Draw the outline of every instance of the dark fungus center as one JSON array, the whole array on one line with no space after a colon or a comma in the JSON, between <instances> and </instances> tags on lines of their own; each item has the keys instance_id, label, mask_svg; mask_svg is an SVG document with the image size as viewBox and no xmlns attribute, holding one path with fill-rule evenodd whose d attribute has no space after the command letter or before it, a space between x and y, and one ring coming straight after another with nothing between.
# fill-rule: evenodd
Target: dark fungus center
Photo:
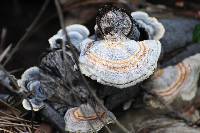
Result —
<instances>
[{"instance_id":1,"label":"dark fungus center","mask_svg":"<svg viewBox=\"0 0 200 133\"><path fill-rule=\"evenodd\" d=\"M98 27L98 31L100 32L100 38L105 38L106 35L110 35L112 36L121 37L123 36L133 40L139 41L143 40L148 39L148 35L144 28L140 27L138 23L135 21L130 12L122 8L118 8L110 5L106 5L100 9L99 10L96 20L96 23Z\"/></svg>"}]
</instances>

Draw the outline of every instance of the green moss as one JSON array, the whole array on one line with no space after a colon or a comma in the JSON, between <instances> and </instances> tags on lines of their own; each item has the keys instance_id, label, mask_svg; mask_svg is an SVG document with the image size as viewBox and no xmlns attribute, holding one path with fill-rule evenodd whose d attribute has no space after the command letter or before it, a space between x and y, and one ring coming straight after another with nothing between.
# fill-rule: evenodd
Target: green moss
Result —
<instances>
[{"instance_id":1,"label":"green moss","mask_svg":"<svg viewBox=\"0 0 200 133\"><path fill-rule=\"evenodd\" d=\"M200 24L196 25L194 30L193 33L193 41L196 43L200 43Z\"/></svg>"}]
</instances>

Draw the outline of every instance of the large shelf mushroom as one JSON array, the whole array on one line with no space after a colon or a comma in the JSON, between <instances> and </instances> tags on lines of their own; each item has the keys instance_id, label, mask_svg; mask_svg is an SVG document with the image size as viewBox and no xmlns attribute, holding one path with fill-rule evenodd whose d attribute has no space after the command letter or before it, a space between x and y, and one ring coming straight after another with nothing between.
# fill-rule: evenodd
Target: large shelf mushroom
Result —
<instances>
[{"instance_id":1,"label":"large shelf mushroom","mask_svg":"<svg viewBox=\"0 0 200 133\"><path fill-rule=\"evenodd\" d=\"M196 54L185 59L181 62L173 66L169 66L165 68L159 69L155 72L153 76L143 85L143 87L152 92L156 94L161 98L164 100L165 104L170 105L171 105L176 109L183 113L183 114L188 115L190 115L186 117L190 117L196 121L199 117L199 113L198 113L193 105L194 100L197 95L198 85L199 76L200 70L200 65L199 61L200 57L200 54ZM157 108L164 108L154 100L147 101L149 102L152 107Z\"/></svg>"},{"instance_id":2,"label":"large shelf mushroom","mask_svg":"<svg viewBox=\"0 0 200 133\"><path fill-rule=\"evenodd\" d=\"M82 42L80 48L81 49L79 58L81 71L83 74L100 83L103 84L120 88L125 88L136 84L148 78L152 74L154 70L157 66L157 62L161 51L161 43L157 40L162 37L164 33L164 29L161 23L158 22L155 18L151 18L145 13L132 13L132 17L128 12L123 9L107 6L99 10L100 14L97 18L97 26L95 26L96 34L98 38L98 41L87 39ZM150 39L157 39L155 40L148 40Z\"/></svg>"},{"instance_id":3,"label":"large shelf mushroom","mask_svg":"<svg viewBox=\"0 0 200 133\"><path fill-rule=\"evenodd\" d=\"M161 43L157 40L161 39L165 31L163 25L156 20L158 19L149 17L147 13L141 12L134 12L130 13L124 9L119 8L107 5L102 8L98 12L96 24L95 29L95 39L88 38L89 32L86 27L78 24L67 26L66 29L67 30L72 43L80 52L79 60L81 71L83 74L100 83L103 84L120 88L125 88L136 84L148 78L152 74L154 70L157 66L157 62L161 51ZM55 35L48 40L52 48L61 48L57 46L60 44L59 40L61 39L65 42L66 40L61 30Z\"/></svg>"},{"instance_id":4,"label":"large shelf mushroom","mask_svg":"<svg viewBox=\"0 0 200 133\"><path fill-rule=\"evenodd\" d=\"M92 40L87 39L83 44L81 54L79 60L82 73L103 84L114 86L119 88L123 88L131 86L149 77L153 72L157 65L157 61L159 57L160 53L160 49L161 47L158 41L147 41L138 42L131 40L125 42L121 42L121 46L116 46L112 47L104 41L97 41L92 43ZM90 45L94 45L91 48Z\"/></svg>"}]
</instances>

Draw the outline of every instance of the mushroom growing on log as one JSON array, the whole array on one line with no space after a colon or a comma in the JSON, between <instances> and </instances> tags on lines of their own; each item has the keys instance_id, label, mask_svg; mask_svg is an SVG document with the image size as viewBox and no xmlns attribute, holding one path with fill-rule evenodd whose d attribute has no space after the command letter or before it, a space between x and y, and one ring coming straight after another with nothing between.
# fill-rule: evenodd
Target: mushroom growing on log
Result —
<instances>
[{"instance_id":1,"label":"mushroom growing on log","mask_svg":"<svg viewBox=\"0 0 200 133\"><path fill-rule=\"evenodd\" d=\"M98 15L96 25L97 23L96 29L98 41L90 39L85 39L80 45L80 55L79 59L81 71L83 74L100 83L106 85L113 86L119 88L125 88L133 86L149 77L157 66L157 62L161 51L161 43L156 39L160 39L164 33L164 29L161 23L160 23L154 18L149 17L146 13L137 12L133 12L132 15L125 10L109 6L105 6L100 10ZM157 40L147 40L150 39L155 39Z\"/></svg>"},{"instance_id":2,"label":"mushroom growing on log","mask_svg":"<svg viewBox=\"0 0 200 133\"><path fill-rule=\"evenodd\" d=\"M115 118L115 117L111 112L107 111L106 112L101 108L96 106L94 110L89 104L83 104L78 107L72 108L68 110L67 111L64 117L66 125L65 126L66 131L75 132L86 133L91 132L95 132L92 130L99 131L103 126L104 128L104 123L107 124L114 123L114 121L110 118ZM96 109L97 113L95 111Z\"/></svg>"},{"instance_id":3,"label":"mushroom growing on log","mask_svg":"<svg viewBox=\"0 0 200 133\"><path fill-rule=\"evenodd\" d=\"M90 33L88 29L84 26L79 24L72 24L74 25L67 26L66 29L68 33L68 35L72 44L79 50L80 50L80 44L84 39L88 38L88 37ZM51 48L53 49L57 49L62 48L62 40L65 44L67 41L65 38L65 34L61 31L63 30L59 30L56 35L55 35L49 39L49 43Z\"/></svg>"},{"instance_id":4,"label":"mushroom growing on log","mask_svg":"<svg viewBox=\"0 0 200 133\"><path fill-rule=\"evenodd\" d=\"M153 92L154 93L164 100L165 104L170 105L172 106L174 110L177 110L185 115L194 121L198 120L200 118L199 115L198 111L195 109L193 104L194 102L195 97L197 97L198 85L200 69L200 54L196 54L183 60L183 61L173 66L169 66L165 68L159 69L157 69L157 70L151 78L147 80L147 82L143 84L143 87L149 91ZM164 108L153 100L149 100L148 102L152 107L157 108ZM189 111L190 109L190 113L186 113ZM193 110L191 114L191 109Z\"/></svg>"}]
</instances>

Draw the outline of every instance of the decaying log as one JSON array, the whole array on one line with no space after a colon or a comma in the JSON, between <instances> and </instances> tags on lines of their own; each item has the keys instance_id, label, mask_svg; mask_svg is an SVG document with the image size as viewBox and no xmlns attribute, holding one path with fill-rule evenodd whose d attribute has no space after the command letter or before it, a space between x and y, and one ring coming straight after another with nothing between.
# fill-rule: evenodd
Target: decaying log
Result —
<instances>
[{"instance_id":1,"label":"decaying log","mask_svg":"<svg viewBox=\"0 0 200 133\"><path fill-rule=\"evenodd\" d=\"M165 67L170 65L174 65L180 62L184 59L190 56L194 55L198 53L200 53L200 44L198 43L194 43L196 44L191 44L186 47L181 49L178 54L177 52L175 55L171 56L170 57L165 59L161 65L161 67Z\"/></svg>"},{"instance_id":2,"label":"decaying log","mask_svg":"<svg viewBox=\"0 0 200 133\"><path fill-rule=\"evenodd\" d=\"M41 73L40 76L40 81L47 95L47 97L48 101L49 101L56 106L58 105L63 107L62 111L60 112L63 116L67 109L73 107L78 106L82 103L84 103L89 95L88 91L85 88L83 84L79 78L79 75L77 71L77 67L74 62L74 60L70 51L66 51L66 54L64 55L62 50L58 50L50 52L47 55L42 58L40 66ZM66 56L65 60L67 61L64 61L64 57L65 56ZM59 108L61 107L57 107L55 108Z\"/></svg>"},{"instance_id":3,"label":"decaying log","mask_svg":"<svg viewBox=\"0 0 200 133\"><path fill-rule=\"evenodd\" d=\"M161 118L157 118L146 120L145 120L141 123L140 124L139 128L137 129L137 133L199 133L200 131L200 129L199 128L191 127L185 124L184 122L180 121L167 118L165 118L159 117Z\"/></svg>"},{"instance_id":4,"label":"decaying log","mask_svg":"<svg viewBox=\"0 0 200 133\"><path fill-rule=\"evenodd\" d=\"M191 125L187 125L184 121L172 118L166 115L160 114L154 110L153 111L142 108L140 109L131 109L125 112L123 112L123 117L118 117L119 119L122 123L124 125L131 131L134 133L198 133L200 130L200 129L196 127ZM116 133L120 133L117 128L118 127L113 126L112 129L112 131Z\"/></svg>"},{"instance_id":5,"label":"decaying log","mask_svg":"<svg viewBox=\"0 0 200 133\"><path fill-rule=\"evenodd\" d=\"M162 19L160 20L161 22L164 26L166 31L164 36L161 40L163 50L163 54L166 54L170 52L175 51L175 50L190 44L192 43L192 39L193 31L195 26L200 23L200 21L192 19L177 18L175 19Z\"/></svg>"},{"instance_id":6,"label":"decaying log","mask_svg":"<svg viewBox=\"0 0 200 133\"><path fill-rule=\"evenodd\" d=\"M44 108L41 110L41 114L44 116L54 124L55 124L60 131L64 132L65 123L64 122L64 117L62 116L56 111L47 103L45 103L45 108Z\"/></svg>"},{"instance_id":7,"label":"decaying log","mask_svg":"<svg viewBox=\"0 0 200 133\"><path fill-rule=\"evenodd\" d=\"M122 105L127 102L131 99L135 98L139 93L140 89L139 84L137 85L130 87L122 89L114 88L116 87L104 86L98 86L98 88L96 84L97 92L98 96L102 99L103 99L105 106L110 110L112 110L121 105Z\"/></svg>"}]
</instances>

